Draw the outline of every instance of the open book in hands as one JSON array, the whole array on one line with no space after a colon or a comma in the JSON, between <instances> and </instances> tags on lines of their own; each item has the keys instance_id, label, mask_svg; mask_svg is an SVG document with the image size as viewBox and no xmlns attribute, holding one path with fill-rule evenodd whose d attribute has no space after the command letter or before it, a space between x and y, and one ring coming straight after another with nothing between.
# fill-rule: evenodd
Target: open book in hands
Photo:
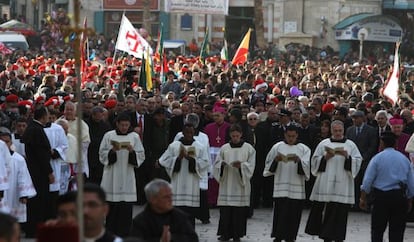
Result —
<instances>
[{"instance_id":1,"label":"open book in hands","mask_svg":"<svg viewBox=\"0 0 414 242\"><path fill-rule=\"evenodd\" d=\"M188 148L187 146L186 152L187 150L187 155L193 158L197 157L196 156L196 150L194 146L189 146Z\"/></svg>"},{"instance_id":2,"label":"open book in hands","mask_svg":"<svg viewBox=\"0 0 414 242\"><path fill-rule=\"evenodd\" d=\"M328 153L333 154L337 154L342 152L343 150L344 152L344 147L339 147L333 148L326 146L325 147L325 151Z\"/></svg>"},{"instance_id":3,"label":"open book in hands","mask_svg":"<svg viewBox=\"0 0 414 242\"><path fill-rule=\"evenodd\" d=\"M130 147L130 142L126 141L127 142L120 142L113 140L111 140L111 145L116 149L128 149L129 145Z\"/></svg>"},{"instance_id":4,"label":"open book in hands","mask_svg":"<svg viewBox=\"0 0 414 242\"><path fill-rule=\"evenodd\" d=\"M285 154L278 153L278 156L282 157L281 158L281 160L279 161L284 162L295 161L296 154L289 154L283 155Z\"/></svg>"}]
</instances>

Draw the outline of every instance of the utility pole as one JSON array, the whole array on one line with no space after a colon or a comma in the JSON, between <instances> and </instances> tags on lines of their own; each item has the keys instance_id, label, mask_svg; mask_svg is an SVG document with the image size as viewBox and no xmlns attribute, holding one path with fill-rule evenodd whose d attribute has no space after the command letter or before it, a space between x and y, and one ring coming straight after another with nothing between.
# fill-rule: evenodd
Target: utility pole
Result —
<instances>
[{"instance_id":1,"label":"utility pole","mask_svg":"<svg viewBox=\"0 0 414 242\"><path fill-rule=\"evenodd\" d=\"M63 28L62 32L65 37L70 35L75 34L76 37L73 42L74 49L75 65L75 71L77 79L76 86L76 96L78 104L77 109L77 137L77 146L78 150L77 165L77 214L79 234L79 242L84 242L84 234L83 203L83 180L82 161L83 157L82 150L82 132L86 132L81 130L82 115L81 94L81 82L82 80L80 70L81 63L80 40L81 35L94 33L93 29L80 26L80 0L73 0L73 8L74 24Z\"/></svg>"}]
</instances>

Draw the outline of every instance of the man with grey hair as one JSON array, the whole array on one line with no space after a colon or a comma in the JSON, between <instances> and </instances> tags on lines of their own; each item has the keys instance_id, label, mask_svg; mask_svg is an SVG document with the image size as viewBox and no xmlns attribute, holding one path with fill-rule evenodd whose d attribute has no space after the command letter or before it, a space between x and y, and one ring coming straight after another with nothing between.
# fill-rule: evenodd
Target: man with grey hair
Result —
<instances>
[{"instance_id":1,"label":"man with grey hair","mask_svg":"<svg viewBox=\"0 0 414 242\"><path fill-rule=\"evenodd\" d=\"M390 125L388 123L388 116L387 111L383 110L378 110L375 116L375 118L377 125L377 131L378 137L380 137L382 133L386 131L390 131L391 129Z\"/></svg>"},{"instance_id":2,"label":"man with grey hair","mask_svg":"<svg viewBox=\"0 0 414 242\"><path fill-rule=\"evenodd\" d=\"M74 103L70 101L65 103L64 114L60 119L64 119L68 121L69 128L68 130L70 134L74 135L77 139L77 140L81 139L82 153L82 171L86 177L89 177L89 167L87 158L88 150L89 145L91 141L89 131L89 127L87 123L85 121L81 120L81 127L80 125L81 133L80 131L81 136L79 138L77 120L79 117L76 116L77 104Z\"/></svg>"},{"instance_id":3,"label":"man with grey hair","mask_svg":"<svg viewBox=\"0 0 414 242\"><path fill-rule=\"evenodd\" d=\"M344 125L342 121L336 120L331 123L331 137L321 141L316 148L311 161L311 172L316 178L315 183L310 198L312 202L312 206L306 226L305 232L311 235L317 235L326 242L329 241L344 241L346 236L346 227L349 209L355 201L354 186L354 180L360 169L362 161L362 157L355 143L344 136Z\"/></svg>"},{"instance_id":4,"label":"man with grey hair","mask_svg":"<svg viewBox=\"0 0 414 242\"><path fill-rule=\"evenodd\" d=\"M404 122L404 128L403 132L409 135L412 135L414 131L414 122L413 115L411 111L412 110L407 109L403 109L402 111L401 109L400 116L403 118Z\"/></svg>"},{"instance_id":5,"label":"man with grey hair","mask_svg":"<svg viewBox=\"0 0 414 242\"><path fill-rule=\"evenodd\" d=\"M143 211L136 216L133 220L130 233L130 236L135 237L144 241L156 241L167 242L171 241L192 242L198 242L198 237L186 214L180 210L173 207L172 200L172 192L171 185L163 179L155 179L145 186L145 194L148 202Z\"/></svg>"}]
</instances>

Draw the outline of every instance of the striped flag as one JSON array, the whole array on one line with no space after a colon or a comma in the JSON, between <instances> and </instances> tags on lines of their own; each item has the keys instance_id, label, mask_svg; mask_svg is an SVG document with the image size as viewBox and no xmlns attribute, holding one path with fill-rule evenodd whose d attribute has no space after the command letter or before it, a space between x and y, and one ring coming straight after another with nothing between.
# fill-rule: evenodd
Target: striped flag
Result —
<instances>
[{"instance_id":1,"label":"striped flag","mask_svg":"<svg viewBox=\"0 0 414 242\"><path fill-rule=\"evenodd\" d=\"M247 60L247 56L249 52L249 47L250 37L252 29L250 27L248 31L242 41L233 58L232 63L234 65L240 65L244 64Z\"/></svg>"},{"instance_id":2,"label":"striped flag","mask_svg":"<svg viewBox=\"0 0 414 242\"><path fill-rule=\"evenodd\" d=\"M399 78L400 74L399 63L399 50L400 42L397 42L396 45L394 59L394 63L393 68L391 74L389 78L385 84L382 92L383 96L387 98L391 103L393 106L397 103L399 95Z\"/></svg>"},{"instance_id":3,"label":"striped flag","mask_svg":"<svg viewBox=\"0 0 414 242\"><path fill-rule=\"evenodd\" d=\"M87 23L87 19L86 17L84 18L83 27L84 31L81 33L80 38L80 56L81 68L80 66L81 77L82 81L86 79L87 72L87 68L86 63L89 57L86 52L88 48L88 38L86 34Z\"/></svg>"},{"instance_id":4,"label":"striped flag","mask_svg":"<svg viewBox=\"0 0 414 242\"><path fill-rule=\"evenodd\" d=\"M204 65L205 61L205 60L208 55L209 50L207 49L209 49L208 44L208 27L206 27L206 29L204 39L202 43L202 45L200 51L200 60Z\"/></svg>"}]
</instances>

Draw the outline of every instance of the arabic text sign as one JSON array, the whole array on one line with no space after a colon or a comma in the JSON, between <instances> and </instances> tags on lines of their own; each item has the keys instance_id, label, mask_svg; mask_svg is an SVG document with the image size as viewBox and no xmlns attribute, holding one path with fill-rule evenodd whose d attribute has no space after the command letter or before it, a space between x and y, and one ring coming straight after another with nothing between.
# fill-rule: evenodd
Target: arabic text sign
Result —
<instances>
[{"instance_id":1,"label":"arabic text sign","mask_svg":"<svg viewBox=\"0 0 414 242\"><path fill-rule=\"evenodd\" d=\"M211 14L215 14L228 15L228 0L166 0L165 8L166 6L166 12L189 13L198 13Z\"/></svg>"}]
</instances>

